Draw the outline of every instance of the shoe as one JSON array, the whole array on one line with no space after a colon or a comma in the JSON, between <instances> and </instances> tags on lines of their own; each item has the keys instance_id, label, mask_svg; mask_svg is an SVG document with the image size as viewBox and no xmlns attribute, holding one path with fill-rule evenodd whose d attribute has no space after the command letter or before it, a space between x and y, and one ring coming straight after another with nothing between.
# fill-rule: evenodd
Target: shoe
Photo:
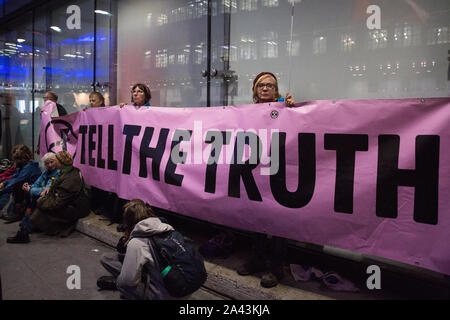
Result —
<instances>
[{"instance_id":1,"label":"shoe","mask_svg":"<svg viewBox=\"0 0 450 320\"><path fill-rule=\"evenodd\" d=\"M6 215L2 218L7 221L3 222L6 224L7 224L16 222L22 220L23 215L13 214L9 214L11 215Z\"/></svg>"},{"instance_id":2,"label":"shoe","mask_svg":"<svg viewBox=\"0 0 450 320\"><path fill-rule=\"evenodd\" d=\"M255 260L253 260L246 263L237 270L237 272L238 274L243 276L250 275L256 273L261 272L265 270L265 265L259 261Z\"/></svg>"},{"instance_id":3,"label":"shoe","mask_svg":"<svg viewBox=\"0 0 450 320\"><path fill-rule=\"evenodd\" d=\"M263 275L260 283L262 287L266 288L270 288L274 287L278 285L279 280L275 274L271 272L270 272Z\"/></svg>"},{"instance_id":4,"label":"shoe","mask_svg":"<svg viewBox=\"0 0 450 320\"><path fill-rule=\"evenodd\" d=\"M199 252L205 257L216 257L227 258L231 254L233 250L233 246L234 242L233 237L223 232L221 232L203 244L199 248Z\"/></svg>"},{"instance_id":5,"label":"shoe","mask_svg":"<svg viewBox=\"0 0 450 320\"><path fill-rule=\"evenodd\" d=\"M7 239L7 243L29 243L30 241L29 235L28 232L21 229L20 229L14 237L8 237Z\"/></svg>"},{"instance_id":6,"label":"shoe","mask_svg":"<svg viewBox=\"0 0 450 320\"><path fill-rule=\"evenodd\" d=\"M97 285L100 289L105 290L117 290L116 282L116 278L112 276L103 276L97 279Z\"/></svg>"}]
</instances>

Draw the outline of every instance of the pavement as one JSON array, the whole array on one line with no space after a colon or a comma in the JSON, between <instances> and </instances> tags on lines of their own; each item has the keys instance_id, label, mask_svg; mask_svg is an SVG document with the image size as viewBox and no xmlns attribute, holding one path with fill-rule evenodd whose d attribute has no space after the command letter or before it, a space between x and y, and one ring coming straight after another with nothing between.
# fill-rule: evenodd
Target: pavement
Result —
<instances>
[{"instance_id":1,"label":"pavement","mask_svg":"<svg viewBox=\"0 0 450 320\"><path fill-rule=\"evenodd\" d=\"M382 300L405 299L450 299L450 282L448 277L418 268L394 264L371 257L352 257L350 253L345 253L317 246L289 244L289 263L307 264L312 265L324 271L335 271L359 288L359 292L338 292L325 287L318 281L296 282L290 272L289 265L285 266L285 276L277 287L267 289L260 286L260 273L253 276L239 276L235 271L238 266L244 262L250 251L248 234L236 232L236 248L232 255L225 259L221 258L204 259L209 278L201 289L181 300ZM76 231L66 238L47 236L39 233L30 235L32 241L27 244L7 244L6 238L15 234L18 229L19 222L11 224L0 223L0 273L4 300L120 300L119 292L99 291L96 285L97 278L107 274L99 261L102 254L116 251L114 247L122 234L117 231L117 224L111 224L103 217L92 213L78 222ZM171 224L185 235L197 247L220 229L218 226L172 214L167 216ZM381 289L369 290L366 285L368 275L366 271L368 265L379 264L382 274ZM80 288L69 289L73 273L68 267L78 265L80 272Z\"/></svg>"}]
</instances>

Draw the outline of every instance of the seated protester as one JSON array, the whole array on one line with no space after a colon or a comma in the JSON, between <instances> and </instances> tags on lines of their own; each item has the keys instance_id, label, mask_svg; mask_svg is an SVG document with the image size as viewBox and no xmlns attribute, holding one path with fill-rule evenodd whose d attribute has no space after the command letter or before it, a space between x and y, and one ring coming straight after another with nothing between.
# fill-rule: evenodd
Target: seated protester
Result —
<instances>
[{"instance_id":1,"label":"seated protester","mask_svg":"<svg viewBox=\"0 0 450 320\"><path fill-rule=\"evenodd\" d=\"M74 229L78 219L87 216L89 211L89 202L85 191L83 179L78 169L73 166L73 157L66 151L61 151L56 154L56 166L61 172L59 177L49 189L45 189L42 196L38 197L36 208L32 213L30 217L26 216L22 221L20 228L16 235L7 239L7 243L26 243L30 241L29 237L29 233L39 230L51 235L55 235L68 236Z\"/></svg>"},{"instance_id":2,"label":"seated protester","mask_svg":"<svg viewBox=\"0 0 450 320\"><path fill-rule=\"evenodd\" d=\"M43 156L42 161L44 164L45 170L37 180L31 186L29 183L25 183L21 188L27 193L29 193L29 197L26 198L24 204L25 208L30 208L32 212L35 208L37 199L42 195L44 195L44 190L49 189L54 182L58 178L60 174L60 169L56 168L57 164L56 155L50 151Z\"/></svg>"},{"instance_id":3,"label":"seated protester","mask_svg":"<svg viewBox=\"0 0 450 320\"><path fill-rule=\"evenodd\" d=\"M24 198L24 191L21 189L23 184L27 182L32 183L40 176L41 172L38 162L33 159L33 155L30 149L24 145L18 145L13 148L12 153L13 160L16 166L16 170L13 177L0 183L0 210L4 208L12 194L14 193L14 198L19 200ZM1 218L8 220L12 219L18 214L23 214L23 212L17 212L12 215L11 216L14 205L8 207L8 212Z\"/></svg>"},{"instance_id":4,"label":"seated protester","mask_svg":"<svg viewBox=\"0 0 450 320\"><path fill-rule=\"evenodd\" d=\"M0 174L0 182L5 182L3 181L8 180L13 177L14 174L16 169L15 163L13 163L10 167Z\"/></svg>"},{"instance_id":5,"label":"seated protester","mask_svg":"<svg viewBox=\"0 0 450 320\"><path fill-rule=\"evenodd\" d=\"M101 289L112 290L118 289L126 299L154 299L158 300L170 297L165 288L159 267L158 262L154 260L154 253L150 238L151 236L173 230L173 227L163 222L153 214L154 213L148 204L138 199L134 199L124 204L124 209L123 222L125 226L125 235L121 238L117 247L119 253L111 254L104 254L101 259L102 264L113 276L103 276L98 279L97 284ZM145 264L145 272L143 270Z\"/></svg>"}]
</instances>

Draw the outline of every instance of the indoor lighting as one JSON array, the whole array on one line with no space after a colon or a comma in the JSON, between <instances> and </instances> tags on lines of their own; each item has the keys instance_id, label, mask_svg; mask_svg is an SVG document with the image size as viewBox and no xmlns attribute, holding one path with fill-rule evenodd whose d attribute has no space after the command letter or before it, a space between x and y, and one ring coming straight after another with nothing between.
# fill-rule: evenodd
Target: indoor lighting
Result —
<instances>
[{"instance_id":1,"label":"indoor lighting","mask_svg":"<svg viewBox=\"0 0 450 320\"><path fill-rule=\"evenodd\" d=\"M62 31L61 28L60 28L57 26L52 26L49 28L57 32L61 32Z\"/></svg>"},{"instance_id":2,"label":"indoor lighting","mask_svg":"<svg viewBox=\"0 0 450 320\"><path fill-rule=\"evenodd\" d=\"M17 42L22 43L26 41L26 40L22 38L18 38L17 41Z\"/></svg>"}]
</instances>

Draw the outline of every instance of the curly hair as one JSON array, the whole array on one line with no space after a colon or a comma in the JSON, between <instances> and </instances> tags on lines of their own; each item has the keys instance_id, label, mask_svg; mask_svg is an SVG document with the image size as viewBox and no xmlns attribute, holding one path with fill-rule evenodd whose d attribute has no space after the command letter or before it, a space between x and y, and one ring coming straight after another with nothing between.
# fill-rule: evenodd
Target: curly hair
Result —
<instances>
[{"instance_id":1,"label":"curly hair","mask_svg":"<svg viewBox=\"0 0 450 320\"><path fill-rule=\"evenodd\" d=\"M18 145L16 145L12 150L12 158L13 160L16 164L16 166L21 167L33 160L33 156L32 152L26 145L22 144Z\"/></svg>"}]
</instances>

